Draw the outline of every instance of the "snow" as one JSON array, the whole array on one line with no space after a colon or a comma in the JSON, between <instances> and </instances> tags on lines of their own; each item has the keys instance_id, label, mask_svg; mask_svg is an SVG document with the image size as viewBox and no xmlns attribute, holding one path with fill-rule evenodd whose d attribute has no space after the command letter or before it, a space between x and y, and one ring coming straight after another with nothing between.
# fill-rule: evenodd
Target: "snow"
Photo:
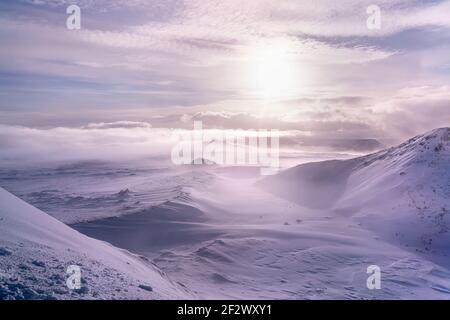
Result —
<instances>
[{"instance_id":1,"label":"snow","mask_svg":"<svg viewBox=\"0 0 450 320\"><path fill-rule=\"evenodd\" d=\"M354 159L306 164L287 170L276 177L263 181L263 186L284 197L292 199L308 207L320 207L336 214L353 216L365 226L392 241L423 251L437 251L444 255L449 255L450 231L450 141L448 128L441 128L414 138L401 145L370 155Z\"/></svg>"},{"instance_id":2,"label":"snow","mask_svg":"<svg viewBox=\"0 0 450 320\"><path fill-rule=\"evenodd\" d=\"M0 269L4 275L0 279L0 295L2 299L32 298L37 299L89 299L114 298L161 299L187 297L187 293L169 280L163 273L150 263L124 250L117 249L106 243L86 237L41 211L31 206L4 190L0 188L0 246L2 254L0 254ZM85 290L71 291L66 287L66 268L70 265L80 265ZM153 287L153 291L143 290L139 286Z\"/></svg>"},{"instance_id":3,"label":"snow","mask_svg":"<svg viewBox=\"0 0 450 320\"><path fill-rule=\"evenodd\" d=\"M399 146L366 156L347 160L334 160L303 164L283 171L276 176L261 178L257 167L186 166L160 169L136 165L129 168L112 164L81 164L72 172L43 169L35 177L20 171L3 175L2 184L37 206L43 207L69 227L3 191L1 197L0 267L15 276L25 277L42 268L33 264L33 259L48 266L42 280L51 278L51 273L64 274L64 268L73 261L85 265L88 273L88 292L82 298L112 298L172 299L178 297L204 299L448 299L450 291L449 227L450 193L450 163L449 128L441 128L417 137ZM366 285L367 267L378 264L382 273L382 290L369 290ZM54 285L43 285L56 298L81 298L77 292L61 294L52 292ZM33 272L21 271L20 264L24 262ZM128 292L116 292L113 288L127 288ZM100 242L91 238L103 239L116 247ZM126 282L117 280L116 272L120 273ZM20 283L33 284L21 278ZM83 236L73 228L91 237Z\"/></svg>"}]
</instances>

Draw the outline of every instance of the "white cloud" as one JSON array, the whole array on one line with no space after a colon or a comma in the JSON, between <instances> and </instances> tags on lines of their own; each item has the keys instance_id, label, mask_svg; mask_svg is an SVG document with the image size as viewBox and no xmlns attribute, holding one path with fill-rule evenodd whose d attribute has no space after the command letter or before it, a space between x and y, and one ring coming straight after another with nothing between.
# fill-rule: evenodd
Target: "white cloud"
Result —
<instances>
[{"instance_id":1,"label":"white cloud","mask_svg":"<svg viewBox=\"0 0 450 320\"><path fill-rule=\"evenodd\" d=\"M246 1L231 0L105 1L86 1L77 1L83 8L87 21L99 19L93 23L86 23L78 33L65 30L64 12L59 9L49 12L50 21L11 17L0 13L0 71L7 75L12 74L24 81L19 85L5 81L10 87L0 87L4 108L15 111L15 101L22 101L40 91L42 100L29 98L29 109L44 113L56 112L55 118L75 105L84 124L90 121L114 121L111 115L114 108L120 109L122 114L133 113L137 108L142 113L150 112L147 107L167 107L178 115L172 121L177 123L181 115L186 114L185 121L192 113L210 110L221 112L232 102L234 110L260 110L265 102L253 94L245 84L246 67L253 62L250 52L285 43L290 60L300 65L296 74L303 79L295 83L295 90L292 100L313 96L370 96L393 112L402 105L391 101L392 92L408 86L438 86L448 82L449 74L444 71L450 61L448 57L449 47L445 43L404 52L401 42L393 49L380 39L411 28L423 28L430 26L450 27L446 13L450 8L450 1L432 1L380 0L375 2L382 8L382 30L373 32L366 28L366 7L374 1L343 0L339 1L250 0ZM318 110L334 121L366 121L372 125L370 116L359 110L349 112L340 106L333 109L333 114ZM277 101L263 112L287 115L290 104ZM137 9L126 13L131 15L125 23L110 13L120 14L121 7ZM156 12L151 19L131 21L137 12L148 13ZM66 5L69 1L39 1L41 7ZM297 116L315 116L308 107ZM88 110L98 117L86 121ZM41 85L38 76L51 83ZM189 107L181 112L178 106Z\"/></svg>"},{"instance_id":2,"label":"white cloud","mask_svg":"<svg viewBox=\"0 0 450 320\"><path fill-rule=\"evenodd\" d=\"M82 128L89 129L103 129L124 128L150 128L152 127L150 123L146 122L126 121L114 121L116 122L112 122L104 123L105 122L97 123L91 123L84 127Z\"/></svg>"},{"instance_id":3,"label":"white cloud","mask_svg":"<svg viewBox=\"0 0 450 320\"><path fill-rule=\"evenodd\" d=\"M158 157L169 158L173 143L171 139L171 131L167 129L151 129L149 125L124 121L108 124L92 124L84 128L77 128L59 127L47 129L0 125L0 147L2 151L0 157L0 164L5 165L31 164L40 162L97 160L106 161L127 161L152 157Z\"/></svg>"}]
</instances>

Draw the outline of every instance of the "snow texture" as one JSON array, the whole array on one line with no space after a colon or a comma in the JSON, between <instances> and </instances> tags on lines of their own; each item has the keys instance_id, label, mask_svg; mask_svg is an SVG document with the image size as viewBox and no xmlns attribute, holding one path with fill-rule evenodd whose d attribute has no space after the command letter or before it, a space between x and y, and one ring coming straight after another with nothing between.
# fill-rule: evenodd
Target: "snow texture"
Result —
<instances>
[{"instance_id":1,"label":"snow texture","mask_svg":"<svg viewBox=\"0 0 450 320\"><path fill-rule=\"evenodd\" d=\"M4 276L0 278L0 297L4 299L135 299L212 299L448 299L450 292L450 128L440 128L414 138L398 146L359 158L308 163L287 169L275 176L261 178L257 167L184 166L180 168L162 168L134 165L129 167L108 163L81 163L57 168L21 169L0 172L2 186L49 213L52 217L13 196L4 190L0 190L0 269ZM83 290L73 291L65 286L65 268L70 264L81 265L83 272ZM366 285L369 265L378 265L381 269L381 290L369 290Z\"/></svg>"}]
</instances>

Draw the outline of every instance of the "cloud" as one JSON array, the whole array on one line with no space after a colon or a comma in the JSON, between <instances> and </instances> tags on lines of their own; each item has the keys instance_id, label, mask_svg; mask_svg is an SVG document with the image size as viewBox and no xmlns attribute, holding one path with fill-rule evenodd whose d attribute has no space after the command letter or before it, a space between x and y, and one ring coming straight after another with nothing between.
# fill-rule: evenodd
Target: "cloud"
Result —
<instances>
[{"instance_id":1,"label":"cloud","mask_svg":"<svg viewBox=\"0 0 450 320\"><path fill-rule=\"evenodd\" d=\"M4 168L27 166L60 165L68 163L90 161L115 162L126 163L131 166L135 161L142 163L148 162L149 165L170 165L171 150L177 143L172 136L173 130L164 128L152 128L146 123L140 123L125 121L113 123L98 123L76 128L63 127L47 128L33 128L21 126L14 126L0 125L0 165ZM375 139L363 139L347 138L341 135L329 135L331 127L342 126L350 126L350 124L329 123L324 132L308 132L297 130L281 130L281 149L288 151L296 150L302 152L310 150L353 152L373 151L381 146ZM190 126L186 126L186 134L190 134L194 124L190 122ZM243 115L235 115L234 120ZM310 125L309 129L313 129L314 125ZM210 128L204 127L207 132ZM250 132L255 132L256 127ZM215 133L218 129L212 129Z\"/></svg>"},{"instance_id":2,"label":"cloud","mask_svg":"<svg viewBox=\"0 0 450 320\"><path fill-rule=\"evenodd\" d=\"M60 1L25 1L5 1L0 4L0 98L0 122L32 125L81 125L91 122L106 123L129 119L167 128L188 126L190 117L201 118L217 126L246 128L260 126L294 128L316 131L327 129L362 136L388 134L385 117L406 114L416 107L419 114L431 108L417 96L399 97L405 87L438 87L450 82L449 45L444 41L450 30L447 15L450 1L429 1L381 0L376 2L382 10L382 30L370 31L366 26L366 7L374 1L287 1L252 0L246 1L193 0L141 1ZM268 103L254 92L246 79L256 77L248 74L248 66L258 69L254 53L281 47L287 50L286 59L299 66L295 71L300 79L293 95ZM82 8L82 30L71 32L65 29L65 13L62 7L77 2ZM416 129L442 123L434 115L427 118ZM408 131L403 124L397 132L401 135ZM436 99L436 105L442 105L447 98ZM230 113L226 116L215 114L210 111ZM344 97L359 97L347 101ZM264 112L264 117L254 116Z\"/></svg>"},{"instance_id":3,"label":"cloud","mask_svg":"<svg viewBox=\"0 0 450 320\"><path fill-rule=\"evenodd\" d=\"M397 91L395 95L388 99L377 99L361 96L337 96L318 99L304 99L290 102L286 112L280 113L237 112L227 111L221 106L215 111L198 111L190 113L182 108L176 110L185 112L147 115L146 121L138 121L137 118L145 118L140 113L135 120L118 120L107 122L93 122L83 126L39 128L22 126L0 125L0 164L5 166L22 164L45 163L53 161L80 161L91 160L114 161L130 161L156 158L167 161L174 143L170 137L174 128L193 130L193 121L202 121L204 129L243 130L281 130L281 149L351 152L370 152L399 142L432 129L450 125L450 87L445 86L434 86L405 87ZM116 117L125 116L117 113Z\"/></svg>"},{"instance_id":4,"label":"cloud","mask_svg":"<svg viewBox=\"0 0 450 320\"><path fill-rule=\"evenodd\" d=\"M110 161L130 161L157 158L169 159L173 143L171 139L171 131L166 129L153 129L143 124L126 122L111 124L92 124L84 128L76 128L60 127L45 129L32 128L20 126L12 126L0 125L0 148L2 152L0 156L0 162L2 166L27 164L34 164L67 161L85 161L89 160Z\"/></svg>"},{"instance_id":5,"label":"cloud","mask_svg":"<svg viewBox=\"0 0 450 320\"><path fill-rule=\"evenodd\" d=\"M147 122L125 121L115 121L117 122L101 123L91 123L84 127L82 128L87 129L104 129L125 128L149 128L153 127Z\"/></svg>"},{"instance_id":6,"label":"cloud","mask_svg":"<svg viewBox=\"0 0 450 320\"><path fill-rule=\"evenodd\" d=\"M389 132L391 136L401 140L437 128L450 126L450 88L447 86L422 86L420 87L409 87L399 90L398 94L390 100L379 104L375 107L374 120L378 123L381 130Z\"/></svg>"}]
</instances>

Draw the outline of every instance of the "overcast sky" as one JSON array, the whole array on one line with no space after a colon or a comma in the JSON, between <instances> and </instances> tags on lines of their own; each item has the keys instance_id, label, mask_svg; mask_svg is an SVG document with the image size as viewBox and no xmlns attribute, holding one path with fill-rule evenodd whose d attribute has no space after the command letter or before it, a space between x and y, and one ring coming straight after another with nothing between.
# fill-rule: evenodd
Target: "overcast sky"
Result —
<instances>
[{"instance_id":1,"label":"overcast sky","mask_svg":"<svg viewBox=\"0 0 450 320\"><path fill-rule=\"evenodd\" d=\"M1 0L0 8L0 123L38 127L81 126L96 122L133 121L148 123L154 127L188 127L191 119L203 119L206 126L253 128L264 125L280 129L295 129L313 134L336 134L365 138L380 137L402 138L434 128L450 124L450 1L422 0L322 0L308 1L286 0L71 0ZM66 7L74 3L81 7L81 30L67 30L66 25ZM377 5L381 10L381 29L370 30L366 25L368 5Z\"/></svg>"}]
</instances>

